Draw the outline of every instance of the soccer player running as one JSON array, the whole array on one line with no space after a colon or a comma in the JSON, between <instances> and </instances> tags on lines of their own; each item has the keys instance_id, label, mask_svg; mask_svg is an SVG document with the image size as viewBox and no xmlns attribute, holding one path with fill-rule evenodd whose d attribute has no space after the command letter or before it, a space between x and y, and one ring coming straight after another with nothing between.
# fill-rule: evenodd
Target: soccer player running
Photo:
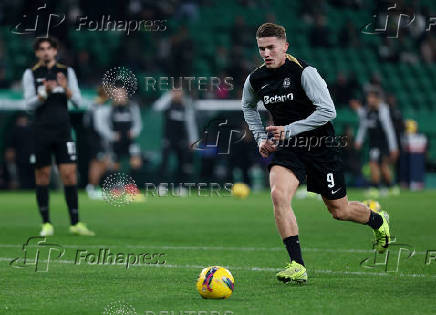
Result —
<instances>
[{"instance_id":1,"label":"soccer player running","mask_svg":"<svg viewBox=\"0 0 436 315\"><path fill-rule=\"evenodd\" d=\"M79 221L76 164L77 158L75 144L71 136L71 128L67 103L69 99L76 106L80 103L81 97L76 76L73 69L57 62L57 41L51 38L38 38L34 44L34 52L39 61L33 67L25 70L23 77L24 96L27 108L34 110L34 119L33 123L34 133L36 165L35 164L36 196L37 202L43 223L40 236L54 236L54 228L50 221L49 214L49 184L50 178L52 153L55 157L64 187L65 198L70 217L70 232L77 235L93 236L94 232L90 231L85 224Z\"/></svg>"},{"instance_id":2,"label":"soccer player running","mask_svg":"<svg viewBox=\"0 0 436 315\"><path fill-rule=\"evenodd\" d=\"M284 27L271 23L265 23L258 28L256 35L259 52L265 63L253 71L247 78L244 85L242 100L242 107L245 119L257 142L261 156L265 158L272 154L272 160L268 166L272 200L277 228L290 257L290 262L283 271L277 273L277 279L284 282L307 282L307 274L301 252L298 227L295 215L291 207L291 202L298 186L307 177L307 190L321 194L327 208L335 219L355 222L368 225L374 230L375 238L374 248L383 253L389 244L390 238L387 212L376 213L361 202L347 200L345 182L339 155L334 139L334 130L330 121L336 117L336 111L325 82L314 67L308 65L302 60L287 54L288 45ZM260 99L272 115L274 124L265 129L257 109L257 104ZM311 141L312 146L300 145Z\"/></svg>"}]
</instances>

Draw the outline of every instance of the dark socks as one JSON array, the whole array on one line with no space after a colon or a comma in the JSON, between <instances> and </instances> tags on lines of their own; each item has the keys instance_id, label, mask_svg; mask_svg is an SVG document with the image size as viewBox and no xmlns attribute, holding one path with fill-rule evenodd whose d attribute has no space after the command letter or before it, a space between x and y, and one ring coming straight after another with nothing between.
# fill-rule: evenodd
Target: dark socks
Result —
<instances>
[{"instance_id":1,"label":"dark socks","mask_svg":"<svg viewBox=\"0 0 436 315\"><path fill-rule=\"evenodd\" d=\"M371 228L376 229L380 228L380 227L383 223L383 219L381 215L373 211L370 211L370 214L368 222L366 224L370 226Z\"/></svg>"},{"instance_id":2,"label":"dark socks","mask_svg":"<svg viewBox=\"0 0 436 315\"><path fill-rule=\"evenodd\" d=\"M49 206L48 208L49 202L49 193L48 186L46 185L36 185L36 196L37 202L42 219L43 223L47 223L50 222L49 217Z\"/></svg>"},{"instance_id":3,"label":"dark socks","mask_svg":"<svg viewBox=\"0 0 436 315\"><path fill-rule=\"evenodd\" d=\"M77 185L70 185L68 186L64 186L64 190L66 202L68 207L70 217L71 225L73 225L77 224L79 220L78 207L78 198Z\"/></svg>"},{"instance_id":4,"label":"dark socks","mask_svg":"<svg viewBox=\"0 0 436 315\"><path fill-rule=\"evenodd\" d=\"M296 236L290 236L284 239L283 242L285 245L289 255L291 261L295 261L300 264L304 266L304 263L302 257L299 239L298 235L294 235Z\"/></svg>"}]
</instances>

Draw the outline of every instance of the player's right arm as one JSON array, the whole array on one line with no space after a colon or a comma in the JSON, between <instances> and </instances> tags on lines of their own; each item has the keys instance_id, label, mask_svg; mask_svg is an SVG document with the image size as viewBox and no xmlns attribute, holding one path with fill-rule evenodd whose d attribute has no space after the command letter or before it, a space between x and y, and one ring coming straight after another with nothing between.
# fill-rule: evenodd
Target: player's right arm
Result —
<instances>
[{"instance_id":1,"label":"player's right arm","mask_svg":"<svg viewBox=\"0 0 436 315\"><path fill-rule=\"evenodd\" d=\"M170 107L171 103L171 99L172 97L171 92L166 92L166 93L162 95L159 99L154 102L152 106L153 110L158 111L162 111L166 110Z\"/></svg>"},{"instance_id":2,"label":"player's right arm","mask_svg":"<svg viewBox=\"0 0 436 315\"><path fill-rule=\"evenodd\" d=\"M364 108L360 107L357 112L359 117L359 126L355 141L355 148L359 151L362 146L363 142L367 132L367 126L368 128L366 116L366 111Z\"/></svg>"},{"instance_id":3,"label":"player's right arm","mask_svg":"<svg viewBox=\"0 0 436 315\"><path fill-rule=\"evenodd\" d=\"M102 106L96 110L94 117L95 121L95 127L98 133L105 139L110 142L116 141L119 140L119 135L115 132L112 130L110 121L111 107L109 106Z\"/></svg>"},{"instance_id":4,"label":"player's right arm","mask_svg":"<svg viewBox=\"0 0 436 315\"><path fill-rule=\"evenodd\" d=\"M385 132L388 143L389 150L391 154L391 159L394 160L397 158L398 154L398 146L392 121L390 115L389 108L387 104L382 103L379 107L379 115L381 124L384 132Z\"/></svg>"},{"instance_id":5,"label":"player's right arm","mask_svg":"<svg viewBox=\"0 0 436 315\"><path fill-rule=\"evenodd\" d=\"M242 99L242 108L245 120L257 143L259 147L259 151L262 157L267 157L271 152L275 151L275 147L272 141L268 140L260 115L257 109L257 104L258 100L252 87L250 81L250 74L246 80L244 84Z\"/></svg>"},{"instance_id":6,"label":"player's right arm","mask_svg":"<svg viewBox=\"0 0 436 315\"><path fill-rule=\"evenodd\" d=\"M26 69L23 75L22 82L24 92L24 96L26 107L29 109L35 109L39 106L43 104L45 98L44 97L41 93L37 94L36 91L35 87L33 74L31 69Z\"/></svg>"},{"instance_id":7,"label":"player's right arm","mask_svg":"<svg viewBox=\"0 0 436 315\"><path fill-rule=\"evenodd\" d=\"M131 138L135 138L138 137L142 129L142 124L141 115L139 107L136 103L132 103L130 106L130 110L132 114L133 120L132 128L131 128L130 132Z\"/></svg>"}]
</instances>

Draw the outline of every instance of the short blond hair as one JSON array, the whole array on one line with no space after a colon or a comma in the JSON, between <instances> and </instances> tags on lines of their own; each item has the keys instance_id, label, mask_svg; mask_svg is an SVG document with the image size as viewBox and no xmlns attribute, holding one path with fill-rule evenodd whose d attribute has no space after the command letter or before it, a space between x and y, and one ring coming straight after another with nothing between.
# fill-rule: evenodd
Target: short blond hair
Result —
<instances>
[{"instance_id":1,"label":"short blond hair","mask_svg":"<svg viewBox=\"0 0 436 315\"><path fill-rule=\"evenodd\" d=\"M272 23L265 23L261 25L260 25L256 33L256 37L258 38L265 37L277 37L277 38L286 40L286 32L284 27L280 25Z\"/></svg>"}]
</instances>

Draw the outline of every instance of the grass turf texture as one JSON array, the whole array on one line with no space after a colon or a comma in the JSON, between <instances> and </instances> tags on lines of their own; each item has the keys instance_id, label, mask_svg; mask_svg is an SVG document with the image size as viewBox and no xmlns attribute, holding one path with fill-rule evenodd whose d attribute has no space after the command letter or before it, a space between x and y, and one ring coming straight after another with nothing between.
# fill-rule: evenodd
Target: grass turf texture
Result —
<instances>
[{"instance_id":1,"label":"grass turf texture","mask_svg":"<svg viewBox=\"0 0 436 315\"><path fill-rule=\"evenodd\" d=\"M436 310L436 260L429 265L425 264L425 252L429 249L436 250L434 191L413 193L407 192L399 196L380 199L382 206L390 212L393 233L399 242L412 245L418 253L407 259L402 255L398 272L386 273L383 266L367 269L360 266L362 259L374 256L370 250L372 233L369 227L347 222L338 222L331 218L321 201L313 199L295 200L293 204L300 227L300 238L309 277L307 285L286 285L275 280L275 274L289 259L276 230L268 193L251 194L247 200L237 200L230 197L149 197L145 203L134 203L120 208L111 206L102 201L90 201L84 193L80 195L81 219L97 233L96 237L76 237L68 234L68 216L62 193L51 193L51 218L55 228L55 236L48 241L64 246L66 251L60 262L50 263L48 272L35 272L32 267L18 269L8 265L11 259L22 255L21 246L27 238L38 234L40 226L33 192L0 194L0 313L11 314L102 314L109 304L120 302L133 306L138 314L157 314L161 311L172 311L176 314L190 314L182 311L201 311L238 314L434 314ZM95 252L103 245L114 253L165 253L166 264L158 267L144 265L127 268L119 265L105 265L73 264L77 248ZM195 290L195 282L202 266L227 265L236 279L234 294L228 300L203 300ZM357 191L350 191L350 199L364 199L363 194Z\"/></svg>"}]
</instances>

